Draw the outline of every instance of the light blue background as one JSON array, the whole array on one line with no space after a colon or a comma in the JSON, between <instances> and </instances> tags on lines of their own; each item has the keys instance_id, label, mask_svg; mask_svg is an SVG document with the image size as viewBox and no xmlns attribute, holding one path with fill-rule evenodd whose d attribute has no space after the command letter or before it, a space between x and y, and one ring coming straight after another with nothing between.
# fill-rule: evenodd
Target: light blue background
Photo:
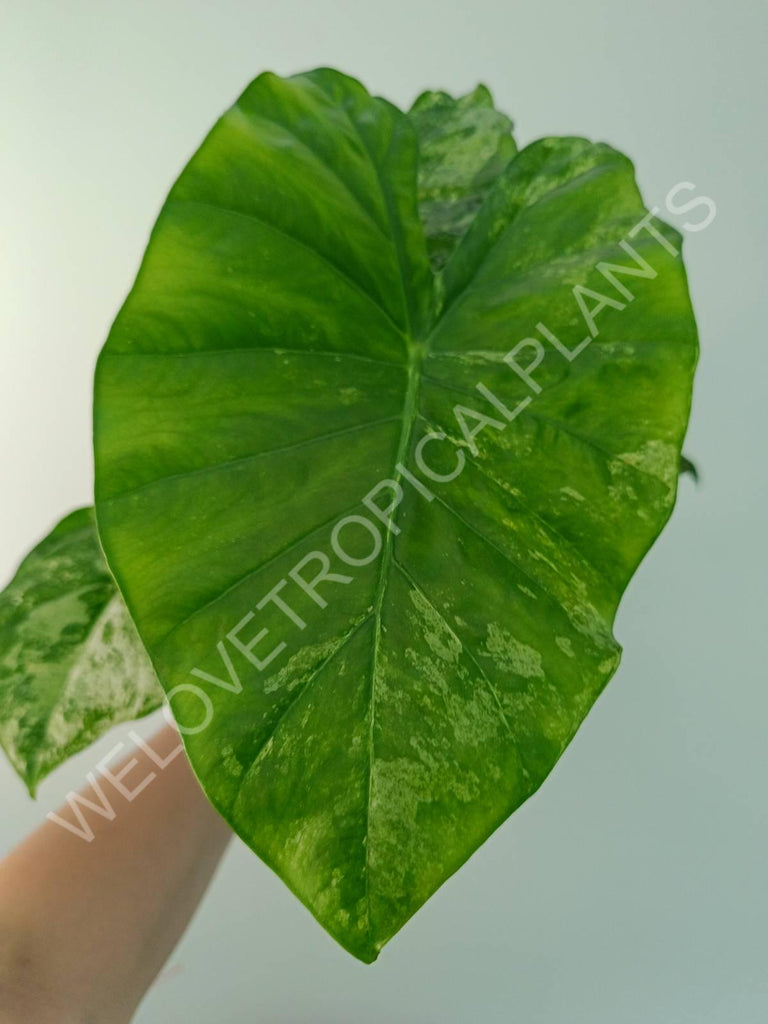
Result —
<instances>
[{"instance_id":1,"label":"light blue background","mask_svg":"<svg viewBox=\"0 0 768 1024\"><path fill-rule=\"evenodd\" d=\"M233 846L194 924L137 1017L139 1024L264 1022L268 1024L411 1024L761 1024L768 1019L768 891L766 561L766 180L766 58L768 7L760 0L530 2L426 0L267 2L5 2L0 31L0 224L0 409L3 497L0 507L0 576L7 579L21 554L68 508L91 501L90 392L93 363L112 318L129 287L155 215L170 184L211 123L254 75L267 67L284 74L327 63L357 75L373 90L405 105L426 86L465 92L483 79L516 120L519 143L547 134L581 134L610 141L634 158L646 201L660 205L672 184L688 179L718 203L718 218L706 232L686 238L686 260L701 333L702 353L687 451L702 467L701 485L684 479L674 519L633 580L616 624L625 653L621 668L546 785L427 905L370 968L355 962L329 939L276 878L241 845ZM39 823L126 730L120 730L55 774L32 803L4 760L0 765L0 853Z\"/></svg>"}]
</instances>

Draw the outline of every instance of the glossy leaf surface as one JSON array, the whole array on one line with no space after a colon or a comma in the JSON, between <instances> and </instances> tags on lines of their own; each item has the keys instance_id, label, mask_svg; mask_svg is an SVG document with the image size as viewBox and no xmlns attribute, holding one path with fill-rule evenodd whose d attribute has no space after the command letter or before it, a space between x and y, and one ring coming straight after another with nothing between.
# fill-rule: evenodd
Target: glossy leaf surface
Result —
<instances>
[{"instance_id":1,"label":"glossy leaf surface","mask_svg":"<svg viewBox=\"0 0 768 1024\"><path fill-rule=\"evenodd\" d=\"M106 555L182 728L189 757L212 803L345 947L366 962L548 774L619 662L612 626L621 592L672 510L696 357L696 335L676 233L660 225L631 234L645 213L628 160L609 147L579 139L546 139L493 166L477 216L451 233L432 226L429 240L452 238L444 269L435 279L419 211L417 133L408 117L339 73L323 70L286 80L261 75L219 121L175 185L156 224L139 276L99 359L95 399L98 522ZM515 371L507 353L534 336L518 355ZM637 269L616 278L617 263ZM631 237L634 258L619 243Z\"/></svg>"}]
</instances>

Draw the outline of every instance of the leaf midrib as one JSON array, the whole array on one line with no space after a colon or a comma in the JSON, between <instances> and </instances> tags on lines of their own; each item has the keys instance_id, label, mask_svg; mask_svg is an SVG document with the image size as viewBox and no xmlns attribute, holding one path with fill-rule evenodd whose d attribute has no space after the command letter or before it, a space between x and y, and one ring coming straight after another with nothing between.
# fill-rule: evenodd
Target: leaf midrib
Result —
<instances>
[{"instance_id":1,"label":"leaf midrib","mask_svg":"<svg viewBox=\"0 0 768 1024\"><path fill-rule=\"evenodd\" d=\"M416 342L405 272L408 263L397 213L392 204L392 198L383 181L379 164L358 125L346 107L342 106L348 123L360 140L374 168L387 215L391 228L400 281L408 356L408 380L403 408L401 432L394 467L403 462L409 449L417 414L421 366L427 352L432 331L432 324L425 341ZM381 614L386 593L392 556L392 550L396 509L385 531L381 563L374 604L374 638L371 663L371 679L369 721L369 767L365 832L365 902L367 918L367 936L369 943L374 944L371 920L370 893L370 823L374 761L375 695L375 678L381 635ZM429 267L426 239L422 237L425 266ZM390 154L396 128L393 124L386 157ZM392 479L398 484L403 475L395 468ZM435 279L430 271L428 279L433 290ZM328 95L320 83L316 83L322 92Z\"/></svg>"},{"instance_id":2,"label":"leaf midrib","mask_svg":"<svg viewBox=\"0 0 768 1024\"><path fill-rule=\"evenodd\" d=\"M370 911L370 825L373 784L375 712L375 684L381 635L381 618L392 562L395 513L386 527L374 605L374 633L371 663L371 679L369 705L369 768L366 807L365 842L365 860L364 869L366 910L368 917L368 935L370 940L372 933ZM403 409L401 434L399 440L392 480L399 485L403 475L397 467L403 463L409 449L417 416L421 368L427 349L428 342L416 343L411 341L408 365L408 381Z\"/></svg>"}]
</instances>

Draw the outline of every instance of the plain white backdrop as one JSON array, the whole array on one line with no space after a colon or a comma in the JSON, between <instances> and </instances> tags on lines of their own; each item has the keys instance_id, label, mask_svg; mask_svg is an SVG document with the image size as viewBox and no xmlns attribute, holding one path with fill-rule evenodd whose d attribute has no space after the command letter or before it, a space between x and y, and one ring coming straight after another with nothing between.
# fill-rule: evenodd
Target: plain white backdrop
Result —
<instances>
[{"instance_id":1,"label":"plain white backdrop","mask_svg":"<svg viewBox=\"0 0 768 1024\"><path fill-rule=\"evenodd\" d=\"M0 437L0 580L67 509L92 501L91 376L98 350L130 285L156 214L171 183L212 122L262 69L286 74L327 63L359 77L371 90L406 105L425 87L465 92L482 79L516 121L519 144L547 134L579 134L608 141L633 157L646 202L661 205L670 186L686 179L718 202L718 220L705 232L687 237L685 255L703 348L686 451L701 466L701 485L683 479L674 518L629 587L616 626L625 651L623 665L547 783L419 913L370 968L338 949L281 883L243 845L234 845L191 929L138 1014L137 1023L263 1024L498 1024L762 1024L768 1017L768 884L766 561L766 258L765 116L768 9L763 0L580 0L437 2L430 0L237 2L0 0ZM40 822L127 731L126 726L58 771L31 802L5 760L0 763L0 855Z\"/></svg>"}]
</instances>

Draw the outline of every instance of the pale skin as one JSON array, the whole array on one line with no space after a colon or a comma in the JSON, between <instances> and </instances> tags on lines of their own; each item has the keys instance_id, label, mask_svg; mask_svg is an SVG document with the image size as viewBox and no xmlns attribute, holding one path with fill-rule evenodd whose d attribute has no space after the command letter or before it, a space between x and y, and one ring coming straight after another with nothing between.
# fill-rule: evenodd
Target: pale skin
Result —
<instances>
[{"instance_id":1,"label":"pale skin","mask_svg":"<svg viewBox=\"0 0 768 1024\"><path fill-rule=\"evenodd\" d=\"M88 820L95 836L90 843L48 820L0 863L0 1024L126 1024L185 930L212 877L233 833L204 797L182 750L161 772L144 750L132 748L122 761L116 758L111 770L117 776L134 757L137 762L121 779L132 791L154 771L156 777L131 800L114 800L115 816L111 821L91 815ZM178 733L166 726L148 742L157 755L165 757L179 747ZM62 818L73 817L67 807L59 812ZM93 800L93 791L86 787L83 794Z\"/></svg>"}]
</instances>

